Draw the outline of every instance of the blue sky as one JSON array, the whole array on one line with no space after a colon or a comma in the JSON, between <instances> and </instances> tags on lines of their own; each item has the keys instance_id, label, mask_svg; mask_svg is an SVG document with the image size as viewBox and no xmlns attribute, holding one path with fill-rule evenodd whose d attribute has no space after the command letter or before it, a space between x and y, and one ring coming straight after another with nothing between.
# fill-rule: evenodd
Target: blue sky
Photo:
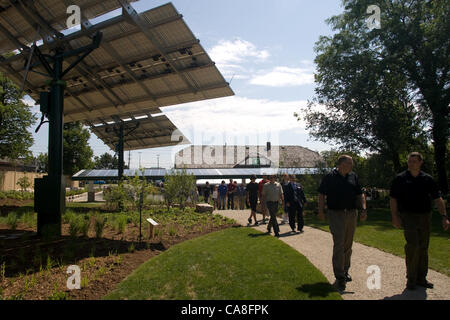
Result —
<instances>
[{"instance_id":1,"label":"blue sky","mask_svg":"<svg viewBox=\"0 0 450 320\"><path fill-rule=\"evenodd\" d=\"M246 142L263 144L270 139L272 144L298 145L318 151L330 149L332 145L317 142L310 138L304 128L304 123L298 122L293 115L314 96L314 45L320 35L331 35L330 27L324 22L328 18L343 11L339 0L322 0L318 1L302 0L225 0L174 0L172 2L225 78L230 84L236 96L162 108L164 112L190 141L196 144L242 144ZM175 147L131 151L131 167L139 167L139 161L142 167L153 167L157 165L158 154L160 167L169 168L173 163L174 154L182 148L179 146ZM47 151L48 126L44 125L38 134L34 134L35 142L31 149L35 155ZM132 4L139 12L167 3L167 1L142 0ZM92 134L89 142L96 156L105 152L114 153ZM124 157L128 162L128 151ZM33 111L38 112L38 107L34 107Z\"/></svg>"}]
</instances>

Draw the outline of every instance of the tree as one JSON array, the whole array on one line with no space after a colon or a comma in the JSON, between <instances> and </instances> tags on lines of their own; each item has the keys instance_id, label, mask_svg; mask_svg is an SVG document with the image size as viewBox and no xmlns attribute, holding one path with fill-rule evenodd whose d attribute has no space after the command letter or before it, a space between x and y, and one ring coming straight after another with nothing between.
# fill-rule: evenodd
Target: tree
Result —
<instances>
[{"instance_id":1,"label":"tree","mask_svg":"<svg viewBox=\"0 0 450 320\"><path fill-rule=\"evenodd\" d=\"M340 15L332 17L328 21L337 33L331 39L321 38L320 42L326 45L326 41L332 41L343 48L347 45L351 48L343 52L335 50L341 62L345 63L347 58L354 59L363 58L370 54L387 70L403 80L416 109L416 114L424 117L431 125L431 136L434 146L434 155L440 189L445 193L449 192L446 166L447 146L449 135L449 107L450 101L449 70L450 53L448 49L450 45L450 25L447 20L450 15L450 2L441 0L437 1L425 0L421 1L413 0L382 1L378 2L381 14L381 28L369 31L366 24L367 8L374 3L370 0L343 0L345 11ZM361 43L365 51L354 50L354 42ZM338 91L342 85L347 85L347 82L340 82L338 78L335 84ZM381 88L388 88L388 86L375 82ZM358 75L350 70L351 77ZM324 70L333 70L324 65Z\"/></svg>"},{"instance_id":2,"label":"tree","mask_svg":"<svg viewBox=\"0 0 450 320\"><path fill-rule=\"evenodd\" d=\"M48 154L46 153L40 153L36 158L37 170L38 172L42 172L47 173L48 171Z\"/></svg>"},{"instance_id":3,"label":"tree","mask_svg":"<svg viewBox=\"0 0 450 320\"><path fill-rule=\"evenodd\" d=\"M93 165L92 160L93 152L88 143L90 135L89 131L83 127L80 122L64 123L63 144L63 168L64 174L71 176L82 169L90 169Z\"/></svg>"},{"instance_id":4,"label":"tree","mask_svg":"<svg viewBox=\"0 0 450 320\"><path fill-rule=\"evenodd\" d=\"M164 181L164 197L168 208L177 201L180 205L180 209L184 209L188 197L192 195L196 191L195 176L191 174L187 174L186 170L184 169L180 171L173 171L166 173Z\"/></svg>"},{"instance_id":5,"label":"tree","mask_svg":"<svg viewBox=\"0 0 450 320\"><path fill-rule=\"evenodd\" d=\"M94 159L94 169L118 169L118 161L117 157L113 156L106 152L105 153L99 156L100 157L95 156Z\"/></svg>"},{"instance_id":6,"label":"tree","mask_svg":"<svg viewBox=\"0 0 450 320\"><path fill-rule=\"evenodd\" d=\"M22 192L25 192L32 184L30 180L27 176L22 176L24 177L19 178L17 182L17 185L20 186Z\"/></svg>"},{"instance_id":7,"label":"tree","mask_svg":"<svg viewBox=\"0 0 450 320\"><path fill-rule=\"evenodd\" d=\"M23 103L21 99L23 96L18 87L9 79L1 74L0 75L0 158L4 158L17 159L21 157L26 157L31 155L29 149L32 145L34 141L32 135L27 129L36 122L36 118L31 111L31 107Z\"/></svg>"},{"instance_id":8,"label":"tree","mask_svg":"<svg viewBox=\"0 0 450 320\"><path fill-rule=\"evenodd\" d=\"M315 49L318 54L315 60L317 67L315 97L314 101L309 103L304 111L307 128L313 136L323 141L334 140L344 149L356 151L366 150L382 154L394 163L394 167L399 171L401 155L406 153L414 146L420 145L425 139L422 128L425 124L416 112L416 107L411 99L406 78L393 66L378 58L378 50L367 44L367 37L360 37L345 29L331 37L321 37L317 43ZM328 22L333 24L335 30L340 26L341 20L332 18ZM315 109L317 104L325 106L325 111Z\"/></svg>"}]
</instances>

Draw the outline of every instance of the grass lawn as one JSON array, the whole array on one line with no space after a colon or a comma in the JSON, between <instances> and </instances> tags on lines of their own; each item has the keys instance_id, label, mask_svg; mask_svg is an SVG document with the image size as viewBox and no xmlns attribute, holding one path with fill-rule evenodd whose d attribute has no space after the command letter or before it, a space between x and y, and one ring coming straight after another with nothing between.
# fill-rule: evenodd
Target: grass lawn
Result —
<instances>
[{"instance_id":1,"label":"grass lawn","mask_svg":"<svg viewBox=\"0 0 450 320\"><path fill-rule=\"evenodd\" d=\"M228 228L177 245L143 264L133 273L120 283L117 289L106 296L105 299L163 299L168 300L183 299L242 300L253 299L257 300L274 299L304 300L313 299L341 299L339 293L330 285L325 277L302 255L281 241L275 238L250 228Z\"/></svg>"},{"instance_id":2,"label":"grass lawn","mask_svg":"<svg viewBox=\"0 0 450 320\"><path fill-rule=\"evenodd\" d=\"M393 228L391 221L391 214L389 209L369 209L368 214L368 219L364 222L358 221L358 226L356 230L354 239L355 241L384 251L398 256L405 257L404 248L405 242L403 230ZM442 227L442 220L440 216L437 212L433 212L432 227L429 250L429 267L450 277L450 230L445 232ZM324 222L320 221L314 214L308 211L305 220L305 225L321 229L329 232L328 220Z\"/></svg>"}]
</instances>

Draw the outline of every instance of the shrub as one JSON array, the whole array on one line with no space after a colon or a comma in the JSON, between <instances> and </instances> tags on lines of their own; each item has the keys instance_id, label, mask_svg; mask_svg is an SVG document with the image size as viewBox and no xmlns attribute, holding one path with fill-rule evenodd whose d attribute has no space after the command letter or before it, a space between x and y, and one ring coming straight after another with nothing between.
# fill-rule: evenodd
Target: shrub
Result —
<instances>
[{"instance_id":1,"label":"shrub","mask_svg":"<svg viewBox=\"0 0 450 320\"><path fill-rule=\"evenodd\" d=\"M125 188L124 183L120 183L119 185L115 186L111 186L105 189L104 188L103 197L105 201L105 207L109 210L118 210L122 205L122 207L129 203L130 199L130 196Z\"/></svg>"},{"instance_id":2,"label":"shrub","mask_svg":"<svg viewBox=\"0 0 450 320\"><path fill-rule=\"evenodd\" d=\"M71 237L76 237L81 231L82 218L79 216L74 216L76 215L72 216L69 222L69 233Z\"/></svg>"},{"instance_id":3,"label":"shrub","mask_svg":"<svg viewBox=\"0 0 450 320\"><path fill-rule=\"evenodd\" d=\"M99 238L102 236L104 228L106 224L107 219L104 217L100 216L96 216L94 220L94 226L96 237Z\"/></svg>"},{"instance_id":4,"label":"shrub","mask_svg":"<svg viewBox=\"0 0 450 320\"><path fill-rule=\"evenodd\" d=\"M21 218L22 222L28 226L30 228L35 226L36 224L36 222L35 217L33 212L27 212L23 214Z\"/></svg>"},{"instance_id":5,"label":"shrub","mask_svg":"<svg viewBox=\"0 0 450 320\"><path fill-rule=\"evenodd\" d=\"M128 217L124 215L121 215L117 217L116 222L116 229L118 233L123 233L127 224Z\"/></svg>"},{"instance_id":6,"label":"shrub","mask_svg":"<svg viewBox=\"0 0 450 320\"><path fill-rule=\"evenodd\" d=\"M18 222L18 217L16 213L14 212L12 212L8 214L7 219L7 223L11 230L16 230Z\"/></svg>"},{"instance_id":7,"label":"shrub","mask_svg":"<svg viewBox=\"0 0 450 320\"><path fill-rule=\"evenodd\" d=\"M83 237L87 237L88 235L90 224L90 216L88 215L84 215L81 220L80 223L80 233L81 233Z\"/></svg>"}]
</instances>

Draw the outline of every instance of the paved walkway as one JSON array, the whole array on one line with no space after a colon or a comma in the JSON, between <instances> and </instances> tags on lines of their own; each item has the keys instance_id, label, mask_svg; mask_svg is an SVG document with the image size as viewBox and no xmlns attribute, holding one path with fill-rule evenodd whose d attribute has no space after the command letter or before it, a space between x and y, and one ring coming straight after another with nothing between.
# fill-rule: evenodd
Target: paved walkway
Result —
<instances>
[{"instance_id":1,"label":"paved walkway","mask_svg":"<svg viewBox=\"0 0 450 320\"><path fill-rule=\"evenodd\" d=\"M349 272L353 279L352 282L347 283L347 289L341 296L346 300L378 300L382 299L423 300L450 300L450 277L429 269L428 280L435 285L434 289L427 289L419 287L414 291L405 290L406 280L406 268L404 259L371 247L354 242L353 246L352 265ZM292 233L289 224L280 225L280 240L291 246L302 254L325 275L329 282L333 284L335 280L332 268L332 249L333 245L331 233L305 226L304 233ZM235 220L243 226L247 226L250 210L224 210L213 212ZM368 279L373 273L367 273L367 268L373 265L378 266L381 272L381 288L370 290L367 285ZM254 228L263 232L267 232L267 223ZM262 215L257 214L258 219L262 221Z\"/></svg>"}]
</instances>

